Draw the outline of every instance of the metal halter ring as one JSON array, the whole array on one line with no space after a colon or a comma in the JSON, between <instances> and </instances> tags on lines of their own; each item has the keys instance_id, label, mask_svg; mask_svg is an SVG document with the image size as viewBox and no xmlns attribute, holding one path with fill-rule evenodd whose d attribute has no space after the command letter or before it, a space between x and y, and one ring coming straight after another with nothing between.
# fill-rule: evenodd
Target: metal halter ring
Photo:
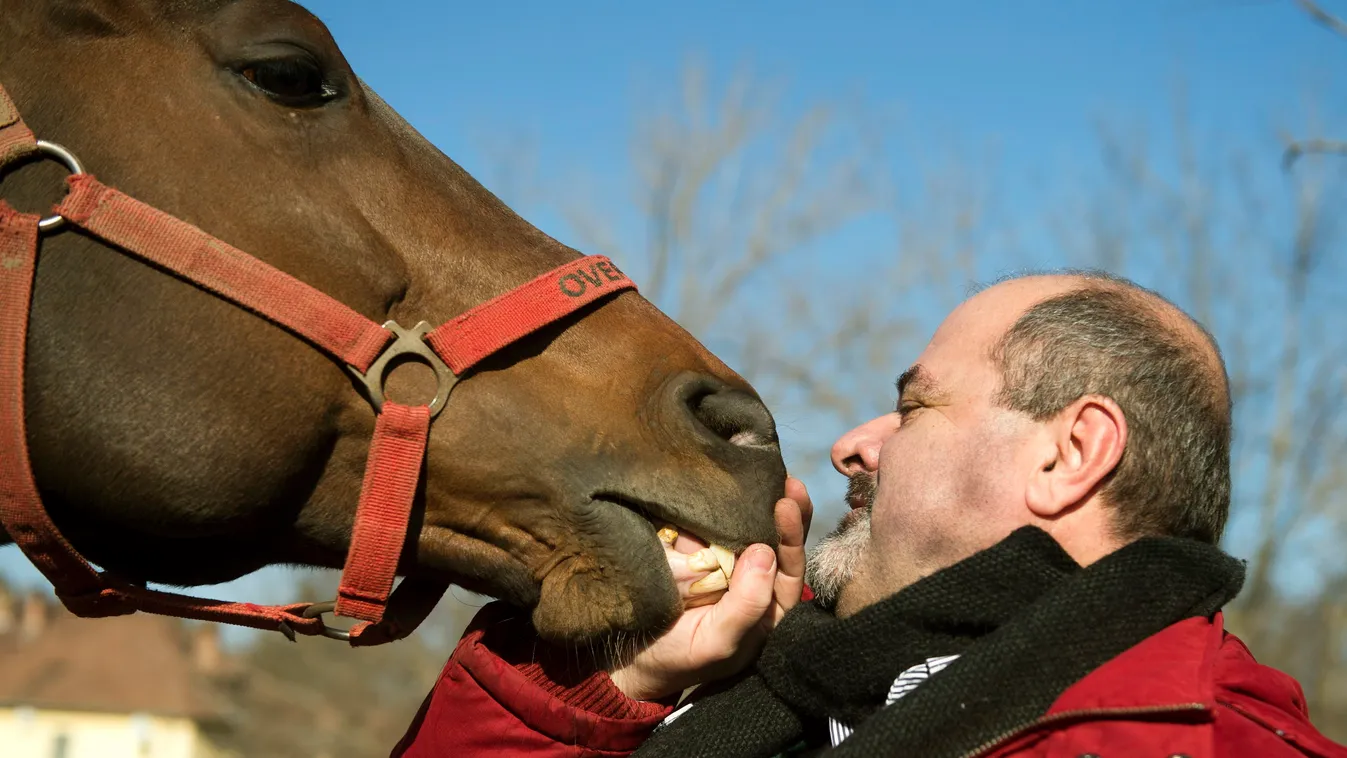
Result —
<instances>
[{"instance_id":1,"label":"metal halter ring","mask_svg":"<svg viewBox=\"0 0 1347 758\"><path fill-rule=\"evenodd\" d=\"M310 604L301 614L305 619L319 618L325 614L335 612L336 600ZM328 638L341 641L350 641L350 631L330 626L324 623L322 635Z\"/></svg>"},{"instance_id":2,"label":"metal halter ring","mask_svg":"<svg viewBox=\"0 0 1347 758\"><path fill-rule=\"evenodd\" d=\"M428 405L432 419L442 410L458 378L423 338L434 328L424 320L408 330L391 320L383 324L384 328L397 336L371 365L367 372L362 373L351 366L346 367L363 385L365 394L376 413L380 412L385 401L384 385L390 369L404 361L398 359L416 360L430 367L434 373L437 383L436 395Z\"/></svg>"},{"instance_id":3,"label":"metal halter ring","mask_svg":"<svg viewBox=\"0 0 1347 758\"><path fill-rule=\"evenodd\" d=\"M68 168L72 175L81 175L85 173L83 165L73 153L66 148L58 144L37 139L36 144L37 151L44 156L61 162ZM67 222L65 218L58 214L41 219L38 225L40 231L46 233L57 230Z\"/></svg>"}]
</instances>

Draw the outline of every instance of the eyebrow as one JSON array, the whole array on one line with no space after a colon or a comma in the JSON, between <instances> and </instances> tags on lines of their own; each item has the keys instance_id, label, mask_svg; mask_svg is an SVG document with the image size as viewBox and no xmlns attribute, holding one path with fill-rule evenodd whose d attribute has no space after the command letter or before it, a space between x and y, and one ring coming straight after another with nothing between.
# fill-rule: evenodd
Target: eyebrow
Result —
<instances>
[{"instance_id":1,"label":"eyebrow","mask_svg":"<svg viewBox=\"0 0 1347 758\"><path fill-rule=\"evenodd\" d=\"M938 385L927 369L920 364L914 364L900 375L896 380L895 385L900 399L911 390L920 394L932 395L938 393Z\"/></svg>"}]
</instances>

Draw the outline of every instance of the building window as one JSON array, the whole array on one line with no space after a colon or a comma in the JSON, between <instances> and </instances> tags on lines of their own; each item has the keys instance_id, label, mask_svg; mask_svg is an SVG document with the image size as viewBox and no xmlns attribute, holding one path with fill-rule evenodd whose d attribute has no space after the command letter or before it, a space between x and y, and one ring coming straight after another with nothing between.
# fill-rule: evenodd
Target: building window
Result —
<instances>
[{"instance_id":1,"label":"building window","mask_svg":"<svg viewBox=\"0 0 1347 758\"><path fill-rule=\"evenodd\" d=\"M64 733L59 733L55 738L53 742L51 754L52 758L69 758L69 736Z\"/></svg>"}]
</instances>

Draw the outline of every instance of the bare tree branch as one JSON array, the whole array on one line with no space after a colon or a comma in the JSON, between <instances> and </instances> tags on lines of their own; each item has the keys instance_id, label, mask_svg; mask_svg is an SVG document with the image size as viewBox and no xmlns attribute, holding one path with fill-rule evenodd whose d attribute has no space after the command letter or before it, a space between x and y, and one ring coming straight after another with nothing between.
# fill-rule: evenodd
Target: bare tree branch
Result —
<instances>
[{"instance_id":1,"label":"bare tree branch","mask_svg":"<svg viewBox=\"0 0 1347 758\"><path fill-rule=\"evenodd\" d=\"M1300 420L1297 381L1301 367L1302 332L1305 315L1304 291L1312 271L1317 230L1318 195L1301 193L1286 289L1287 306L1282 315L1282 352L1277 363L1277 376L1273 410L1275 422L1270 435L1269 461L1260 512L1258 532L1262 537L1252 560L1253 568L1246 586L1244 604L1255 611L1263 609L1273 594L1270 580L1278 552L1286 536L1276 527L1283 518L1284 489L1293 467L1293 447Z\"/></svg>"},{"instance_id":2,"label":"bare tree branch","mask_svg":"<svg viewBox=\"0 0 1347 758\"><path fill-rule=\"evenodd\" d=\"M1347 22L1328 12L1313 0L1293 0L1301 9L1311 16L1314 21L1340 36L1347 37Z\"/></svg>"},{"instance_id":3,"label":"bare tree branch","mask_svg":"<svg viewBox=\"0 0 1347 758\"><path fill-rule=\"evenodd\" d=\"M1347 141L1326 139L1308 139L1291 142L1284 150L1282 164L1284 170L1289 170L1301 156L1313 154L1333 154L1347 156Z\"/></svg>"},{"instance_id":4,"label":"bare tree branch","mask_svg":"<svg viewBox=\"0 0 1347 758\"><path fill-rule=\"evenodd\" d=\"M1309 138L1290 142L1283 153L1282 164L1284 170L1290 170L1301 156L1314 154L1339 155L1347 156L1347 141L1321 138ZM1347 22L1323 8L1316 0L1293 0L1297 5L1316 22L1330 31L1347 39Z\"/></svg>"}]
</instances>

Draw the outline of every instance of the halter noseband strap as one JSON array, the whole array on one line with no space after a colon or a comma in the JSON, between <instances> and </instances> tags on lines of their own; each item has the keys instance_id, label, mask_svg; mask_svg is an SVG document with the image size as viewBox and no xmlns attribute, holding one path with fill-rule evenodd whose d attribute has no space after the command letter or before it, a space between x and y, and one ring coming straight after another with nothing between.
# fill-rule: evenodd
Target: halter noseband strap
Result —
<instances>
[{"instance_id":1,"label":"halter noseband strap","mask_svg":"<svg viewBox=\"0 0 1347 758\"><path fill-rule=\"evenodd\" d=\"M424 619L449 585L440 579L409 576L393 591L392 587L404 547L431 424L461 377L484 358L595 301L636 286L604 256L591 256L572 261L432 329L426 323L407 330L391 321L381 326L314 288L183 221L97 182L63 147L36 140L0 86L0 168L41 151L62 159L72 169L68 194L48 220L17 212L0 200L0 523L50 583L66 607L79 616L100 617L141 611L295 633L348 639L352 645L373 645L405 637ZM41 235L67 222L131 255L167 269L206 290L282 326L347 366L363 383L377 415L350 544L336 601L270 606L209 600L148 589L92 567L61 534L43 508L31 469L24 418L24 366L29 310ZM428 406L406 406L383 398L384 371L391 359L403 354L432 365L440 384L435 398ZM361 621L347 633L324 625L321 615L329 611Z\"/></svg>"}]
</instances>

